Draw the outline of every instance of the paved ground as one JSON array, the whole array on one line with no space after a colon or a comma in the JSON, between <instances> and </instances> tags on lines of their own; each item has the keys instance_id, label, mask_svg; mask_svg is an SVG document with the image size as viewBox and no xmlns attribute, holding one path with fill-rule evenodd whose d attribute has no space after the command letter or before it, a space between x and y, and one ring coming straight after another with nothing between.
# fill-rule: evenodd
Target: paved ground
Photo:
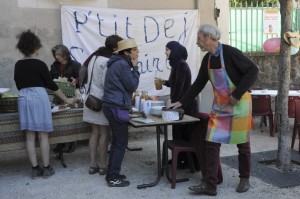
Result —
<instances>
[{"instance_id":1,"label":"paved ground","mask_svg":"<svg viewBox=\"0 0 300 199\"><path fill-rule=\"evenodd\" d=\"M55 175L48 179L42 179L32 180L30 177L31 168L26 155L26 151L22 150L0 153L0 199L40 199L44 198L81 199L99 198L104 199L151 198L174 198L178 199L197 198L199 197L188 190L188 187L199 183L201 175L200 173L191 174L186 170L180 170L177 175L190 177L190 181L176 184L176 189L170 189L170 183L163 177L157 186L144 189L137 189L136 186L142 183L150 182L155 179L156 171L156 140L154 128L147 128L142 132L134 130L130 132L129 147L143 147L143 150L135 152L127 151L125 157L122 170L122 174L126 174L131 183L130 187L122 188L111 188L106 185L104 177L97 174L93 175L88 174L89 161L87 144L82 143L73 154L65 154L65 160L68 166L67 168L63 168L55 158L54 154L51 155L51 162L56 171ZM239 180L237 170L222 164L224 178L224 182L218 187L218 195L214 198L259 198L270 199L293 198L299 198L300 192L299 186L291 188L279 188L266 183L257 178L253 177L250 179L251 187L247 193L240 194L235 192L235 188ZM277 138L269 137L268 128L263 128L263 133L259 127L253 131L251 137L252 153L277 149ZM221 149L221 156L227 156L237 154L237 148L233 145L223 145ZM201 198L210 198L212 197L202 195ZM298 138L295 144L298 146Z\"/></svg>"}]
</instances>

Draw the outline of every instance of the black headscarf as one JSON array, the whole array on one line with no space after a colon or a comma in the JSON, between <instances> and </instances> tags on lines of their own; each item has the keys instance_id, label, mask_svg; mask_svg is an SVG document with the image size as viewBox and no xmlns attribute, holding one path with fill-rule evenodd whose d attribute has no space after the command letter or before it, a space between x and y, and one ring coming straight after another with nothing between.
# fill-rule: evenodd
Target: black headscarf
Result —
<instances>
[{"instance_id":1,"label":"black headscarf","mask_svg":"<svg viewBox=\"0 0 300 199\"><path fill-rule=\"evenodd\" d=\"M174 41L171 41L167 43L166 47L171 50L171 52L168 59L171 67L174 67L178 60L182 60L180 59L186 60L188 56L187 49L178 42Z\"/></svg>"}]
</instances>

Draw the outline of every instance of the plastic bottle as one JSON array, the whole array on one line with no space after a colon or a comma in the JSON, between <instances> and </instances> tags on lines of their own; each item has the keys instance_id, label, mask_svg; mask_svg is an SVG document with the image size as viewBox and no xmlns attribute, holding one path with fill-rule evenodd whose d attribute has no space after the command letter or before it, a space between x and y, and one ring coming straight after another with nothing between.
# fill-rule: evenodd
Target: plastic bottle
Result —
<instances>
[{"instance_id":1,"label":"plastic bottle","mask_svg":"<svg viewBox=\"0 0 300 199\"><path fill-rule=\"evenodd\" d=\"M139 112L142 112L143 111L143 107L145 100L146 94L145 96L145 91L142 91L141 98L140 96L140 101Z\"/></svg>"},{"instance_id":2,"label":"plastic bottle","mask_svg":"<svg viewBox=\"0 0 300 199\"><path fill-rule=\"evenodd\" d=\"M135 107L135 100L136 96L139 96L139 91L135 91L132 99L132 106Z\"/></svg>"},{"instance_id":3,"label":"plastic bottle","mask_svg":"<svg viewBox=\"0 0 300 199\"><path fill-rule=\"evenodd\" d=\"M137 92L136 90L137 94L135 97L135 103L134 107L135 107L137 111L139 111L140 103L140 97L138 91Z\"/></svg>"}]
</instances>

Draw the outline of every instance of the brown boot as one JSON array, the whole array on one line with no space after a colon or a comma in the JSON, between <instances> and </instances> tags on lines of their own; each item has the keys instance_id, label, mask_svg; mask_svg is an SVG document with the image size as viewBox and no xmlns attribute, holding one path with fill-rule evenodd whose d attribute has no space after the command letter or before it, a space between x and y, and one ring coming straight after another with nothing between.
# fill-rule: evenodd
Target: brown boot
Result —
<instances>
[{"instance_id":1,"label":"brown boot","mask_svg":"<svg viewBox=\"0 0 300 199\"><path fill-rule=\"evenodd\" d=\"M202 182L198 185L189 187L189 189L193 191L198 194L202 194L212 196L218 195L217 194L216 190L213 189L208 187L207 183L203 182Z\"/></svg>"},{"instance_id":2,"label":"brown boot","mask_svg":"<svg viewBox=\"0 0 300 199\"><path fill-rule=\"evenodd\" d=\"M236 192L240 193L247 192L249 190L250 186L249 179L243 178L241 178L236 190Z\"/></svg>"}]
</instances>

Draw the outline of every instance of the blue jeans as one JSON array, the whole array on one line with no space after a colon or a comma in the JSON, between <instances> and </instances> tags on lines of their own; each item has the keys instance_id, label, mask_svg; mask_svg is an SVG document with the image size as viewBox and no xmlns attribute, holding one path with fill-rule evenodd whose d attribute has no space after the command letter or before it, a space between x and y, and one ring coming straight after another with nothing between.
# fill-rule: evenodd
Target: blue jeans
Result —
<instances>
[{"instance_id":1,"label":"blue jeans","mask_svg":"<svg viewBox=\"0 0 300 199\"><path fill-rule=\"evenodd\" d=\"M108 179L117 177L119 175L126 148L128 143L128 123L126 122L121 122L115 119L115 118L110 108L106 107L102 107L102 110L107 119L108 119L109 123L112 133L112 141L110 149L109 159L108 162L106 178Z\"/></svg>"}]
</instances>

